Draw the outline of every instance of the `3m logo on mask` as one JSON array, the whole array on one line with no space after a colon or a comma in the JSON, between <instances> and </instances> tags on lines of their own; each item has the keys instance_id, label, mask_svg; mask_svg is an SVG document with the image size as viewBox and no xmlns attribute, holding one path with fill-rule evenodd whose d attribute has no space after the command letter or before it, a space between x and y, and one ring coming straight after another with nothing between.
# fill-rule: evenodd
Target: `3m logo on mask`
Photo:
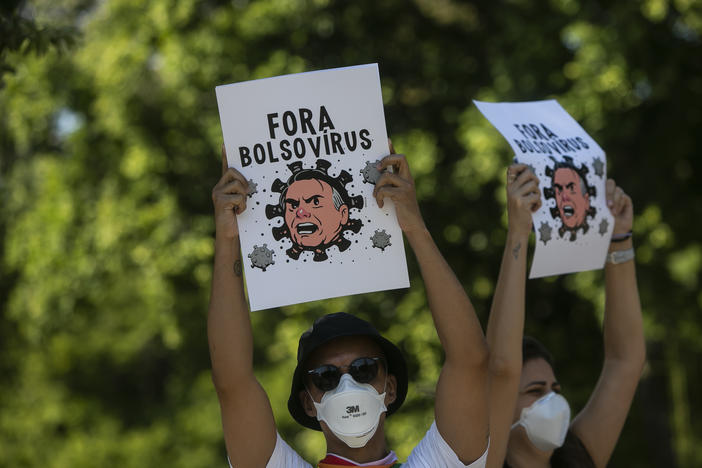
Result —
<instances>
[{"instance_id":1,"label":"3m logo on mask","mask_svg":"<svg viewBox=\"0 0 702 468\"><path fill-rule=\"evenodd\" d=\"M341 377L338 386L333 390L325 392L320 402L312 400L317 411L317 419L326 423L334 434L347 445L352 448L363 447L373 437L379 424L381 414L388 410L384 404L385 392L381 394L370 384L359 384L346 372Z\"/></svg>"}]
</instances>

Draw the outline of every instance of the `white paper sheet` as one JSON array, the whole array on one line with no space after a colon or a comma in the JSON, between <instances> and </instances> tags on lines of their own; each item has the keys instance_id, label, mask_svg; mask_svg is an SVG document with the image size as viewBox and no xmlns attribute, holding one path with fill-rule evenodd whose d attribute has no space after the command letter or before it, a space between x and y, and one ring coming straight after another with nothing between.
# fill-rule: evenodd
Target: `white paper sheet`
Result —
<instances>
[{"instance_id":1,"label":"white paper sheet","mask_svg":"<svg viewBox=\"0 0 702 468\"><path fill-rule=\"evenodd\" d=\"M543 205L532 217L536 236L536 247L529 277L533 278L603 268L614 224L612 215L606 205L606 158L603 150L555 100L518 103L490 103L474 101L477 107L505 138L515 152L515 160L530 166L539 178Z\"/></svg>"},{"instance_id":2,"label":"white paper sheet","mask_svg":"<svg viewBox=\"0 0 702 468\"><path fill-rule=\"evenodd\" d=\"M236 168L256 186L247 203L247 210L238 217L245 275L251 311L327 298L409 286L403 240L392 202L380 209L372 195L374 184L369 181L378 175L374 163L389 153L377 63L352 67L288 75L216 87L220 117L229 166Z\"/></svg>"}]
</instances>

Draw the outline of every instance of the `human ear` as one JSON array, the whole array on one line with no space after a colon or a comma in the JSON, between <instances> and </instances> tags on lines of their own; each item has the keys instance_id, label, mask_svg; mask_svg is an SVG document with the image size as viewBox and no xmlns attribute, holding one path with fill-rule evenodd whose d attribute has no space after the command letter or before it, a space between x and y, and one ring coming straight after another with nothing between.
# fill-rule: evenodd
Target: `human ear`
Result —
<instances>
[{"instance_id":1,"label":"human ear","mask_svg":"<svg viewBox=\"0 0 702 468\"><path fill-rule=\"evenodd\" d=\"M385 405L388 406L396 400L397 396L397 379L393 374L389 374L387 378L385 392L386 393L385 400Z\"/></svg>"},{"instance_id":2,"label":"human ear","mask_svg":"<svg viewBox=\"0 0 702 468\"><path fill-rule=\"evenodd\" d=\"M304 391L300 391L299 396L302 406L306 414L311 417L316 418L317 414L316 408L313 403L311 397L308 392Z\"/></svg>"},{"instance_id":3,"label":"human ear","mask_svg":"<svg viewBox=\"0 0 702 468\"><path fill-rule=\"evenodd\" d=\"M347 206L346 205L342 205L339 210L341 214L341 220L340 224L344 225L348 223L349 217L349 211Z\"/></svg>"}]
</instances>

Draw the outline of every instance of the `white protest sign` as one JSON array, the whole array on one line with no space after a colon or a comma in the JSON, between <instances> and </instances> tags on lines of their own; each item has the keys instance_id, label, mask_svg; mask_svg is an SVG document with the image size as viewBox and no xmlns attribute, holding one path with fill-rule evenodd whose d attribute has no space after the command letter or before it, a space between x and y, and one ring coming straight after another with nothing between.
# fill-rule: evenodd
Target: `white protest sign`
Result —
<instances>
[{"instance_id":1,"label":"white protest sign","mask_svg":"<svg viewBox=\"0 0 702 468\"><path fill-rule=\"evenodd\" d=\"M403 240L392 202L380 209L372 195L375 181L379 174L374 164L389 153L379 76L377 64L358 66L289 75L219 86L215 88L229 167L237 168L250 182L251 187L246 210L238 216L243 262L251 311L321 299L409 286Z\"/></svg>"},{"instance_id":2,"label":"white protest sign","mask_svg":"<svg viewBox=\"0 0 702 468\"><path fill-rule=\"evenodd\" d=\"M536 236L536 247L529 277L533 278L603 268L613 228L613 218L606 204L606 160L604 151L555 100L519 103L490 103L474 101L479 110L506 139L514 151L516 162L528 164L539 178L543 205L532 217Z\"/></svg>"}]
</instances>

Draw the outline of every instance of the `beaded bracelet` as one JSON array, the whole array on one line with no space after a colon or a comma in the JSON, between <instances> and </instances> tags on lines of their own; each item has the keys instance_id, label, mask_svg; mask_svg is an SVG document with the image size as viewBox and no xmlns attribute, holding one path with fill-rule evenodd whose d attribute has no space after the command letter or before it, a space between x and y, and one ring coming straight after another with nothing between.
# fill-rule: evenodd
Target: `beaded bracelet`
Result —
<instances>
[{"instance_id":1,"label":"beaded bracelet","mask_svg":"<svg viewBox=\"0 0 702 468\"><path fill-rule=\"evenodd\" d=\"M612 236L611 241L612 242L622 242L632 237L633 233L634 232L630 231L628 232L623 234L619 234Z\"/></svg>"}]
</instances>

